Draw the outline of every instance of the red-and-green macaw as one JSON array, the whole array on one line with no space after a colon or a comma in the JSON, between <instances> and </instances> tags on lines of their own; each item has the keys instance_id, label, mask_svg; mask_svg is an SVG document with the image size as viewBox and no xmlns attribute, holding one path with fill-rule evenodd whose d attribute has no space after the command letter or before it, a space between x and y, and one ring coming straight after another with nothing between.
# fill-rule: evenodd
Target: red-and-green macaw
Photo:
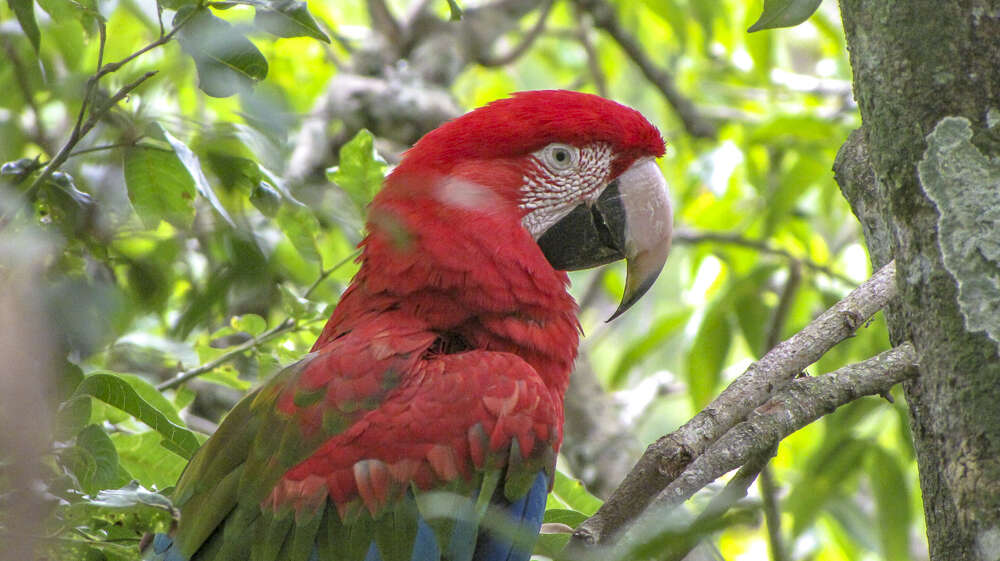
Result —
<instances>
[{"instance_id":1,"label":"red-and-green macaw","mask_svg":"<svg viewBox=\"0 0 1000 561\"><path fill-rule=\"evenodd\" d=\"M579 326L565 271L627 259L627 281L619 315L652 285L668 254L672 221L665 181L654 160L665 152L661 134L637 111L597 96L566 91L532 91L496 101L438 127L407 151L371 204L357 273L309 354L239 402L187 466L172 496L181 516L175 532L155 536L146 559L173 561L516 561L527 560L538 533L562 435L564 393L577 350Z\"/></svg>"}]
</instances>

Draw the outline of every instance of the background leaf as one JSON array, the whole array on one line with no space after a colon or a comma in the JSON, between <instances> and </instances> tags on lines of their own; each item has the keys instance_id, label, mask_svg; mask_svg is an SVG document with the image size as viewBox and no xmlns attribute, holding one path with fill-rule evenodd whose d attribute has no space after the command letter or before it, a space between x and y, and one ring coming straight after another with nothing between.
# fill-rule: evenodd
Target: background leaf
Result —
<instances>
[{"instance_id":1,"label":"background leaf","mask_svg":"<svg viewBox=\"0 0 1000 561\"><path fill-rule=\"evenodd\" d=\"M144 423L164 437L162 444L169 449L185 458L190 458L199 446L199 442L191 431L174 423L161 411L142 398L129 382L134 382L114 373L99 373L88 375L76 390L76 395L89 395L128 413Z\"/></svg>"},{"instance_id":2,"label":"background leaf","mask_svg":"<svg viewBox=\"0 0 1000 561\"><path fill-rule=\"evenodd\" d=\"M195 61L201 90L212 97L227 97L248 89L267 76L268 70L267 60L254 44L227 22L215 16L206 9L184 7L178 11L173 20L175 27L185 21L184 26L177 36L182 47Z\"/></svg>"},{"instance_id":3,"label":"background leaf","mask_svg":"<svg viewBox=\"0 0 1000 561\"><path fill-rule=\"evenodd\" d=\"M160 220L164 220L179 228L187 228L192 224L194 217L195 184L189 173L171 149L151 146L138 146L125 151L123 167L129 198L137 213L148 227L154 227Z\"/></svg>"},{"instance_id":4,"label":"background leaf","mask_svg":"<svg viewBox=\"0 0 1000 561\"><path fill-rule=\"evenodd\" d=\"M340 149L340 165L328 172L329 178L348 194L357 207L363 211L381 186L386 163L378 154L374 147L374 139L369 131L362 129L347 143Z\"/></svg>"},{"instance_id":5,"label":"background leaf","mask_svg":"<svg viewBox=\"0 0 1000 561\"><path fill-rule=\"evenodd\" d=\"M21 28L31 43L35 51L38 52L40 48L40 32L35 18L34 9L34 0L7 0L9 6L16 16Z\"/></svg>"},{"instance_id":6,"label":"background leaf","mask_svg":"<svg viewBox=\"0 0 1000 561\"><path fill-rule=\"evenodd\" d=\"M721 379L722 370L726 362L733 334L729 316L729 308L724 298L711 303L703 318L687 355L686 378L693 406L698 409L706 405L714 395L715 390Z\"/></svg>"},{"instance_id":7,"label":"background leaf","mask_svg":"<svg viewBox=\"0 0 1000 561\"><path fill-rule=\"evenodd\" d=\"M306 2L298 2L294 0L276 0L267 3L268 8L256 7L254 22L259 28L279 37L310 37L327 43L331 40L319 27L307 8Z\"/></svg>"},{"instance_id":8,"label":"background leaf","mask_svg":"<svg viewBox=\"0 0 1000 561\"><path fill-rule=\"evenodd\" d=\"M822 0L764 0L763 12L758 20L747 31L753 32L765 29L784 27L790 27L800 24L811 16L819 6Z\"/></svg>"}]
</instances>

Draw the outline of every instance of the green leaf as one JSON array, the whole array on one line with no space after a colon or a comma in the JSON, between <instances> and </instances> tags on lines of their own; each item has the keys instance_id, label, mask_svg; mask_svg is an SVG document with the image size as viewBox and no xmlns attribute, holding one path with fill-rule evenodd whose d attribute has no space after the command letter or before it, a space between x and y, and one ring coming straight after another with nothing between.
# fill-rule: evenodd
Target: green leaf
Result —
<instances>
[{"instance_id":1,"label":"green leaf","mask_svg":"<svg viewBox=\"0 0 1000 561\"><path fill-rule=\"evenodd\" d=\"M184 426L184 422L181 419L178 411L172 402L168 399L150 383L141 377L131 374L119 373L115 372L114 375L127 382L136 392L140 397L166 416L169 421L180 426Z\"/></svg>"},{"instance_id":2,"label":"green leaf","mask_svg":"<svg viewBox=\"0 0 1000 561\"><path fill-rule=\"evenodd\" d=\"M64 440L70 438L77 433L90 421L91 413L91 399L84 397L70 399L60 404L56 417L55 429L55 436L57 440Z\"/></svg>"},{"instance_id":3,"label":"green leaf","mask_svg":"<svg viewBox=\"0 0 1000 561\"><path fill-rule=\"evenodd\" d=\"M628 374L633 367L658 348L686 324L691 315L691 309L684 309L658 318L645 335L633 342L626 348L612 374L609 384L611 389L620 389L625 382Z\"/></svg>"},{"instance_id":4,"label":"green leaf","mask_svg":"<svg viewBox=\"0 0 1000 561\"><path fill-rule=\"evenodd\" d=\"M88 376L76 390L76 395L88 395L124 411L150 427L164 437L162 445L185 458L189 459L199 446L198 440L191 431L171 421L167 415L142 398L130 383L130 379L115 373L99 372Z\"/></svg>"},{"instance_id":5,"label":"green leaf","mask_svg":"<svg viewBox=\"0 0 1000 561\"><path fill-rule=\"evenodd\" d=\"M862 558L861 550L876 551L878 546L875 534L875 525L870 514L862 510L852 497L846 495L832 498L827 502L825 510L836 523L830 526L834 540L837 544L846 554L846 559L858 559Z\"/></svg>"},{"instance_id":6,"label":"green leaf","mask_svg":"<svg viewBox=\"0 0 1000 561\"><path fill-rule=\"evenodd\" d=\"M40 44L40 34L35 17L34 10L34 0L8 0L8 5L15 14L22 30L31 43L37 54L39 52Z\"/></svg>"},{"instance_id":7,"label":"green leaf","mask_svg":"<svg viewBox=\"0 0 1000 561\"><path fill-rule=\"evenodd\" d=\"M810 527L820 511L824 509L827 502L836 497L853 480L853 476L864 466L864 455L872 445L867 441L847 437L833 442L824 442L820 449L809 459L801 480L794 485L790 494L784 502L785 510L793 515L792 535L797 537Z\"/></svg>"},{"instance_id":8,"label":"green leaf","mask_svg":"<svg viewBox=\"0 0 1000 561\"><path fill-rule=\"evenodd\" d=\"M256 336L262 333L266 330L267 326L266 320L262 317L256 314L246 314L239 316L235 316L230 320L230 324L233 329L250 334L252 336Z\"/></svg>"},{"instance_id":9,"label":"green leaf","mask_svg":"<svg viewBox=\"0 0 1000 561\"><path fill-rule=\"evenodd\" d=\"M887 561L906 561L910 559L908 544L911 519L910 495L905 476L897 454L893 454L880 447L874 446L869 451L868 473L875 498L879 534L883 558Z\"/></svg>"},{"instance_id":10,"label":"green leaf","mask_svg":"<svg viewBox=\"0 0 1000 561\"><path fill-rule=\"evenodd\" d=\"M456 0L447 0L450 12L450 21L460 21L463 15L463 11L461 7Z\"/></svg>"},{"instance_id":11,"label":"green leaf","mask_svg":"<svg viewBox=\"0 0 1000 561\"><path fill-rule=\"evenodd\" d=\"M329 179L335 183L348 194L362 212L382 185L386 166L386 162L379 155L375 149L373 135L368 131L362 128L353 138L340 149L339 165L327 171Z\"/></svg>"},{"instance_id":12,"label":"green leaf","mask_svg":"<svg viewBox=\"0 0 1000 561\"><path fill-rule=\"evenodd\" d=\"M285 38L292 37L311 37L330 44L330 39L319 27L307 8L306 2L297 2L293 0L274 0L267 3L267 7L256 7L254 22L256 26L276 36Z\"/></svg>"},{"instance_id":13,"label":"green leaf","mask_svg":"<svg viewBox=\"0 0 1000 561\"><path fill-rule=\"evenodd\" d=\"M194 220L194 200L196 193L194 181L183 164L172 150L149 146L137 146L125 150L123 166L125 181L130 201L145 225L153 229L162 219L181 229L189 229Z\"/></svg>"},{"instance_id":14,"label":"green leaf","mask_svg":"<svg viewBox=\"0 0 1000 561\"><path fill-rule=\"evenodd\" d=\"M761 297L767 290L767 283L780 267L773 264L764 264L758 266L750 273L734 282L729 292L730 303L734 310L738 325L752 352L758 357L763 355L768 349L764 348L766 343L768 329L772 319L772 312L765 304Z\"/></svg>"},{"instance_id":15,"label":"green leaf","mask_svg":"<svg viewBox=\"0 0 1000 561\"><path fill-rule=\"evenodd\" d=\"M282 283L278 285L281 295L281 300L282 310L294 319L302 319L314 315L311 311L309 300L303 298L297 295L293 289L286 283Z\"/></svg>"},{"instance_id":16,"label":"green leaf","mask_svg":"<svg viewBox=\"0 0 1000 561\"><path fill-rule=\"evenodd\" d=\"M185 466L187 461L161 445L162 437L154 431L147 431L142 433L134 434L120 432L112 434L111 438L117 448L121 465L137 480L147 486L153 486L162 489L172 486L176 483Z\"/></svg>"},{"instance_id":17,"label":"green leaf","mask_svg":"<svg viewBox=\"0 0 1000 561\"><path fill-rule=\"evenodd\" d=\"M92 495L102 489L114 487L122 484L119 475L119 458L114 444L102 428L97 425L89 425L78 434L76 440L76 447L86 452L94 463L87 462L90 469L76 473L83 489Z\"/></svg>"},{"instance_id":18,"label":"green leaf","mask_svg":"<svg viewBox=\"0 0 1000 561\"><path fill-rule=\"evenodd\" d=\"M241 379L238 371L230 366L223 366L205 374L199 376L199 380L212 383L245 392L251 388L253 383L249 381Z\"/></svg>"},{"instance_id":19,"label":"green leaf","mask_svg":"<svg viewBox=\"0 0 1000 561\"><path fill-rule=\"evenodd\" d=\"M208 9L185 7L177 12L173 21L174 27L186 22L177 36L182 49L194 59L199 78L199 88L211 97L227 97L248 89L265 78L268 72L267 60L254 44L227 22L215 16Z\"/></svg>"},{"instance_id":20,"label":"green leaf","mask_svg":"<svg viewBox=\"0 0 1000 561\"><path fill-rule=\"evenodd\" d=\"M557 470L555 477L555 481L551 493L560 501L571 509L580 512L589 517L593 515L602 504L601 500L591 494L585 487L581 481L570 477Z\"/></svg>"},{"instance_id":21,"label":"green leaf","mask_svg":"<svg viewBox=\"0 0 1000 561\"><path fill-rule=\"evenodd\" d=\"M710 401L721 380L722 369L725 365L733 335L729 317L730 302L724 297L712 303L703 318L687 356L686 380L694 408L699 411Z\"/></svg>"},{"instance_id":22,"label":"green leaf","mask_svg":"<svg viewBox=\"0 0 1000 561\"><path fill-rule=\"evenodd\" d=\"M571 534L565 533L555 533L551 534L540 534L534 548L534 554L553 559L559 559L558 555L565 547L571 538Z\"/></svg>"},{"instance_id":23,"label":"green leaf","mask_svg":"<svg viewBox=\"0 0 1000 561\"><path fill-rule=\"evenodd\" d=\"M267 181L259 181L252 190L249 198L251 203L264 215L268 217L274 217L280 209L281 203L281 195Z\"/></svg>"},{"instance_id":24,"label":"green leaf","mask_svg":"<svg viewBox=\"0 0 1000 561\"><path fill-rule=\"evenodd\" d=\"M204 173L199 159L188 146L165 130L161 129L164 137L173 149L175 154L193 179L198 192L209 201L212 206L231 226L235 226L225 207L221 203L207 179Z\"/></svg>"},{"instance_id":25,"label":"green leaf","mask_svg":"<svg viewBox=\"0 0 1000 561\"><path fill-rule=\"evenodd\" d=\"M289 203L282 206L277 215L277 223L292 244L303 258L315 262L320 262L321 258L317 244L317 239L320 233L320 226L318 221L307 206L295 203Z\"/></svg>"},{"instance_id":26,"label":"green leaf","mask_svg":"<svg viewBox=\"0 0 1000 561\"><path fill-rule=\"evenodd\" d=\"M766 29L786 27L790 27L800 24L809 18L821 4L822 0L764 0L763 12L758 20L747 31L754 32Z\"/></svg>"},{"instance_id":27,"label":"green leaf","mask_svg":"<svg viewBox=\"0 0 1000 561\"><path fill-rule=\"evenodd\" d=\"M588 515L571 509L561 509L555 508L546 510L544 514L544 522L549 523L559 523L567 525L574 528L588 518Z\"/></svg>"}]
</instances>

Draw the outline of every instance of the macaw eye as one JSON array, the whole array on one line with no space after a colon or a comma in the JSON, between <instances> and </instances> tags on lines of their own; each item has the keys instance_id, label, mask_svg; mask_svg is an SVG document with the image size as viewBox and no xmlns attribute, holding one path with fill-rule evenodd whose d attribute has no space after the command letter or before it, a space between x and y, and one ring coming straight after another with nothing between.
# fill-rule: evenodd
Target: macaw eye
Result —
<instances>
[{"instance_id":1,"label":"macaw eye","mask_svg":"<svg viewBox=\"0 0 1000 561\"><path fill-rule=\"evenodd\" d=\"M579 150L574 146L563 144L553 143L541 150L540 158L545 165L553 171L566 171L575 168L579 161Z\"/></svg>"}]
</instances>

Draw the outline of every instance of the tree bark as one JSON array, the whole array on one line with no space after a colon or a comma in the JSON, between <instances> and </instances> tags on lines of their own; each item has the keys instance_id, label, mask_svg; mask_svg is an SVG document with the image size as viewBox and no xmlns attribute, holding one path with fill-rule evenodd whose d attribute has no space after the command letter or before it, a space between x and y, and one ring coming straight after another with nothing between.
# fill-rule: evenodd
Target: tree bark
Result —
<instances>
[{"instance_id":1,"label":"tree bark","mask_svg":"<svg viewBox=\"0 0 1000 561\"><path fill-rule=\"evenodd\" d=\"M932 561L1000 560L1000 328L1000 215L996 205L1000 198L1000 14L999 0L908 0L900 3L881 0L841 0L841 11L854 74L854 90L864 124L846 142L834 164L838 183L864 228L874 267L895 258L899 299L886 311L892 342L912 341L920 359L919 376L904 384L919 470Z\"/></svg>"}]
</instances>

